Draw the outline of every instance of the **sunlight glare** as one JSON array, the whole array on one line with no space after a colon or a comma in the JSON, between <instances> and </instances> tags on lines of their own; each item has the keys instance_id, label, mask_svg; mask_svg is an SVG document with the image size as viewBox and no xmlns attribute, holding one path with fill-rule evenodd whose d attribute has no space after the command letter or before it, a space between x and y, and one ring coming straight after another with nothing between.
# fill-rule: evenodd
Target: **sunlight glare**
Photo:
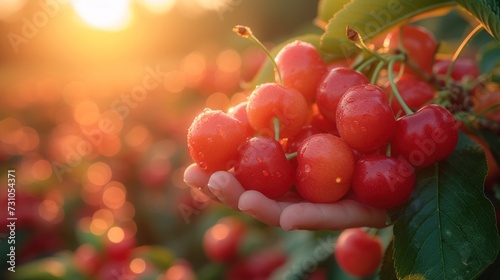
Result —
<instances>
[{"instance_id":1,"label":"sunlight glare","mask_svg":"<svg viewBox=\"0 0 500 280\"><path fill-rule=\"evenodd\" d=\"M2 7L0 10L0 20L5 20L19 11L25 6L26 2L26 0L0 0L0 7Z\"/></svg>"},{"instance_id":2,"label":"sunlight glare","mask_svg":"<svg viewBox=\"0 0 500 280\"><path fill-rule=\"evenodd\" d=\"M141 3L145 8L154 13L161 14L165 13L171 10L174 6L176 2L176 0L140 0Z\"/></svg>"},{"instance_id":3,"label":"sunlight glare","mask_svg":"<svg viewBox=\"0 0 500 280\"><path fill-rule=\"evenodd\" d=\"M131 5L130 0L71 0L73 6L79 17L92 27L103 30L112 31L116 31L126 28L131 19Z\"/></svg>"}]
</instances>

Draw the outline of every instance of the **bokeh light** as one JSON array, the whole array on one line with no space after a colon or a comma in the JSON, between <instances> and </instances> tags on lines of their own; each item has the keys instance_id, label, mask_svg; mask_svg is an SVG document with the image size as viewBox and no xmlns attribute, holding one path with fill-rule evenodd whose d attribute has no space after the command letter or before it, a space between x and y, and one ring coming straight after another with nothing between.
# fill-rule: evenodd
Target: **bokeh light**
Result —
<instances>
[{"instance_id":1,"label":"bokeh light","mask_svg":"<svg viewBox=\"0 0 500 280\"><path fill-rule=\"evenodd\" d=\"M143 273L146 269L146 262L141 258L136 258L131 261L129 266L131 271L137 274Z\"/></svg>"},{"instance_id":2,"label":"bokeh light","mask_svg":"<svg viewBox=\"0 0 500 280\"><path fill-rule=\"evenodd\" d=\"M126 198L126 192L125 188L122 183L114 181L113 181L106 185L106 186L103 192L102 199L104 205L112 209L117 209L121 207L125 202Z\"/></svg>"},{"instance_id":3,"label":"bokeh light","mask_svg":"<svg viewBox=\"0 0 500 280\"><path fill-rule=\"evenodd\" d=\"M131 13L130 0L70 0L73 6L75 11L86 23L95 28L108 31L117 31L126 28L130 22L132 17Z\"/></svg>"},{"instance_id":4,"label":"bokeh light","mask_svg":"<svg viewBox=\"0 0 500 280\"><path fill-rule=\"evenodd\" d=\"M115 243L119 243L123 241L125 237L125 233L123 229L119 227L114 227L110 228L107 234L108 239L112 242Z\"/></svg>"},{"instance_id":5,"label":"bokeh light","mask_svg":"<svg viewBox=\"0 0 500 280\"><path fill-rule=\"evenodd\" d=\"M166 13L172 9L176 3L177 0L140 0L140 3L146 8L150 11L154 13L161 14Z\"/></svg>"},{"instance_id":6,"label":"bokeh light","mask_svg":"<svg viewBox=\"0 0 500 280\"><path fill-rule=\"evenodd\" d=\"M0 0L0 7L2 7L0 10L0 21L2 20L7 21L24 7L26 3L26 0Z\"/></svg>"}]
</instances>

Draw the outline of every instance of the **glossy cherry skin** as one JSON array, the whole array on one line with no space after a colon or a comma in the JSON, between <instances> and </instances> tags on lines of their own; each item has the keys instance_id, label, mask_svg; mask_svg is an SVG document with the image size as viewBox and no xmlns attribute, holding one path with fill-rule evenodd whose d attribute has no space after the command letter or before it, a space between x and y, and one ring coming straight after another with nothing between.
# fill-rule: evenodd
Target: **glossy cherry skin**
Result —
<instances>
[{"instance_id":1,"label":"glossy cherry skin","mask_svg":"<svg viewBox=\"0 0 500 280\"><path fill-rule=\"evenodd\" d=\"M343 94L350 88L355 85L368 84L369 82L368 78L361 73L353 69L346 67L338 67L330 70L323 78L317 89L316 102L319 110L326 120L335 123L336 121L336 112L338 103Z\"/></svg>"},{"instance_id":2,"label":"glossy cherry skin","mask_svg":"<svg viewBox=\"0 0 500 280\"><path fill-rule=\"evenodd\" d=\"M246 110L247 102L242 102L237 105L229 109L227 114L231 117L232 117L242 122L246 128L247 134L249 136L251 136L255 134L255 132L249 123Z\"/></svg>"},{"instance_id":3,"label":"glossy cherry skin","mask_svg":"<svg viewBox=\"0 0 500 280\"><path fill-rule=\"evenodd\" d=\"M378 208L387 209L393 208L402 204L407 201L414 188L416 179L413 166L402 158L394 158L379 154L371 154L362 157L356 164L352 181L352 189L358 200L370 206Z\"/></svg>"},{"instance_id":4,"label":"glossy cherry skin","mask_svg":"<svg viewBox=\"0 0 500 280\"><path fill-rule=\"evenodd\" d=\"M292 88L302 93L305 98L308 102L312 102L315 98L318 85L322 77L327 72L327 67L320 54L316 48L312 44L296 40L284 46L278 53L275 60L283 80L283 86L287 88ZM279 83L279 77L276 71L275 78L276 83Z\"/></svg>"},{"instance_id":5,"label":"glossy cherry skin","mask_svg":"<svg viewBox=\"0 0 500 280\"><path fill-rule=\"evenodd\" d=\"M424 81L413 76L408 75L404 75L399 79L395 82L396 87L402 98L408 107L414 111L418 110L420 108L434 97L435 90L431 85ZM395 116L402 116L406 114L397 99L393 96L391 105ZM392 87L389 85L385 91L392 95Z\"/></svg>"},{"instance_id":6,"label":"glossy cherry skin","mask_svg":"<svg viewBox=\"0 0 500 280\"><path fill-rule=\"evenodd\" d=\"M307 120L309 107L304 97L301 93L294 89L286 88L274 83L268 83L257 86L250 96L247 102L247 115L249 123L256 132L261 135L274 136L274 132L273 119L278 118L280 121L280 137L288 137L292 136L300 130Z\"/></svg>"},{"instance_id":7,"label":"glossy cherry skin","mask_svg":"<svg viewBox=\"0 0 500 280\"><path fill-rule=\"evenodd\" d=\"M428 30L422 27L413 25L406 25L402 27L402 45L407 52L407 56L409 60L413 61L416 66L427 74L431 75L434 59L435 52L437 51L438 45L437 41L432 33ZM384 41L384 47L394 51L399 49L399 35L400 29L396 28L387 35ZM405 68L405 73L416 74L416 73L411 67L407 66ZM400 65L396 64L394 69L398 72Z\"/></svg>"},{"instance_id":8,"label":"glossy cherry skin","mask_svg":"<svg viewBox=\"0 0 500 280\"><path fill-rule=\"evenodd\" d=\"M382 261L383 253L383 248L381 239L377 236L371 235L359 228L345 229L339 236L335 243L334 256L340 268L350 275L358 277L366 277L375 273Z\"/></svg>"},{"instance_id":9,"label":"glossy cherry skin","mask_svg":"<svg viewBox=\"0 0 500 280\"><path fill-rule=\"evenodd\" d=\"M354 169L354 157L350 147L342 138L326 133L319 133L311 136L305 139L300 146L297 152L297 159L298 165L296 173L296 188L299 194L307 201L317 203L331 203L339 200L347 193L350 188L351 180Z\"/></svg>"},{"instance_id":10,"label":"glossy cherry skin","mask_svg":"<svg viewBox=\"0 0 500 280\"><path fill-rule=\"evenodd\" d=\"M451 73L451 78L456 81L460 82L464 78L468 76L470 79L474 79L478 77L480 73L479 68L475 60L468 58L458 58L456 61ZM439 76L444 78L446 74L451 63L451 60L439 60L434 64L433 69L434 73Z\"/></svg>"},{"instance_id":11,"label":"glossy cherry skin","mask_svg":"<svg viewBox=\"0 0 500 280\"><path fill-rule=\"evenodd\" d=\"M246 190L255 190L260 192L271 199L279 198L292 189L294 181L294 170L291 164L286 158L285 154L279 142L271 138L260 136L256 136L248 140L240 149L240 156L235 165L235 176Z\"/></svg>"},{"instance_id":12,"label":"glossy cherry skin","mask_svg":"<svg viewBox=\"0 0 500 280\"><path fill-rule=\"evenodd\" d=\"M336 118L337 128L340 136L353 148L363 153L373 151L386 144L391 138L394 131L396 121L385 92L378 86L371 84L352 86L342 97L339 102L337 109Z\"/></svg>"},{"instance_id":13,"label":"glossy cherry skin","mask_svg":"<svg viewBox=\"0 0 500 280\"><path fill-rule=\"evenodd\" d=\"M188 130L187 139L189 154L196 164L202 169L208 172L212 172L220 170L227 170L231 168L233 163L238 157L238 149L241 144L245 142L247 135L245 126L240 121L235 119L220 111L205 109L201 114L196 117Z\"/></svg>"},{"instance_id":14,"label":"glossy cherry skin","mask_svg":"<svg viewBox=\"0 0 500 280\"><path fill-rule=\"evenodd\" d=\"M458 124L453 115L448 110L438 105L432 104L423 107L413 114L404 116L398 119L396 123L396 128L392 139L391 146L392 155L396 157L401 156L415 167L425 167L444 159L450 155L454 150L458 141Z\"/></svg>"},{"instance_id":15,"label":"glossy cherry skin","mask_svg":"<svg viewBox=\"0 0 500 280\"><path fill-rule=\"evenodd\" d=\"M228 262L234 259L238 255L238 251L246 233L246 228L243 222L242 222L236 218L230 216L221 219L206 231L203 237L203 248L206 255L209 259L215 262Z\"/></svg>"}]
</instances>

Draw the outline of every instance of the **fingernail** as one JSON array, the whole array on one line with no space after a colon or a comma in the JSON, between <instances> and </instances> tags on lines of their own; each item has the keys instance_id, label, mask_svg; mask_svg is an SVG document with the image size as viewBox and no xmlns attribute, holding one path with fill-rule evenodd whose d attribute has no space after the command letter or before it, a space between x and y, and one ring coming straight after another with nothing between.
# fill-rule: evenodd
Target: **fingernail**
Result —
<instances>
[{"instance_id":1,"label":"fingernail","mask_svg":"<svg viewBox=\"0 0 500 280\"><path fill-rule=\"evenodd\" d=\"M298 227L296 226L290 226L292 227L282 228L286 231L290 231L298 229Z\"/></svg>"},{"instance_id":2,"label":"fingernail","mask_svg":"<svg viewBox=\"0 0 500 280\"><path fill-rule=\"evenodd\" d=\"M188 181L184 180L184 183L188 186L192 188L197 188L195 183L191 181Z\"/></svg>"},{"instance_id":3,"label":"fingernail","mask_svg":"<svg viewBox=\"0 0 500 280\"><path fill-rule=\"evenodd\" d=\"M256 215L254 211L250 209L240 209L242 212L253 217L255 217L255 215Z\"/></svg>"},{"instance_id":4,"label":"fingernail","mask_svg":"<svg viewBox=\"0 0 500 280\"><path fill-rule=\"evenodd\" d=\"M209 182L207 185L208 189L216 196L220 199L222 199L224 198L223 193L219 185L215 184Z\"/></svg>"}]
</instances>

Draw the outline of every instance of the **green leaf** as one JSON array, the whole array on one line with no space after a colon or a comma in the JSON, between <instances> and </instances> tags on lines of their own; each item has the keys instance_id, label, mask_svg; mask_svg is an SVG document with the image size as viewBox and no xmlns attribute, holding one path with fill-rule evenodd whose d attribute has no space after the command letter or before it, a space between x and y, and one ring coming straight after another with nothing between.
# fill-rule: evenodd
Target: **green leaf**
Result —
<instances>
[{"instance_id":1,"label":"green leaf","mask_svg":"<svg viewBox=\"0 0 500 280\"><path fill-rule=\"evenodd\" d=\"M372 39L404 21L411 18L436 9L451 6L457 3L453 0L431 0L409 1L400 1L392 0L388 1L376 0L352 0L334 15L328 24L326 30L321 39L321 45L323 49L337 58L349 57L358 52L358 48L346 38L346 25L358 31L364 40Z\"/></svg>"},{"instance_id":2,"label":"green leaf","mask_svg":"<svg viewBox=\"0 0 500 280\"><path fill-rule=\"evenodd\" d=\"M491 280L500 279L500 255L498 255L496 259L481 275L478 279L479 280Z\"/></svg>"},{"instance_id":3,"label":"green leaf","mask_svg":"<svg viewBox=\"0 0 500 280\"><path fill-rule=\"evenodd\" d=\"M500 3L496 0L456 0L462 6L482 23L484 27L495 39L500 40Z\"/></svg>"},{"instance_id":4,"label":"green leaf","mask_svg":"<svg viewBox=\"0 0 500 280\"><path fill-rule=\"evenodd\" d=\"M342 9L344 5L348 3L351 0L320 0L318 6L318 11L316 21L317 24L321 26L326 25L331 18L340 10Z\"/></svg>"},{"instance_id":5,"label":"green leaf","mask_svg":"<svg viewBox=\"0 0 500 280\"><path fill-rule=\"evenodd\" d=\"M498 164L500 164L500 137L494 132L490 130L486 129L478 129L476 132L479 137L487 144L490 149L491 153Z\"/></svg>"},{"instance_id":6,"label":"green leaf","mask_svg":"<svg viewBox=\"0 0 500 280\"><path fill-rule=\"evenodd\" d=\"M479 54L478 63L482 74L483 73L488 73L499 66L500 66L500 45L496 42L489 42L491 43L487 44L483 47L482 47L478 53Z\"/></svg>"},{"instance_id":7,"label":"green leaf","mask_svg":"<svg viewBox=\"0 0 500 280\"><path fill-rule=\"evenodd\" d=\"M474 279L494 260L500 247L500 242L496 225L495 212L490 201L484 196L483 189L484 180L487 171L485 155L477 144L461 133L457 147L452 155L440 162L421 170L417 175L417 184L407 207L394 226L394 263L397 274L400 278L437 279Z\"/></svg>"},{"instance_id":8,"label":"green leaf","mask_svg":"<svg viewBox=\"0 0 500 280\"><path fill-rule=\"evenodd\" d=\"M385 253L381 268L379 272L379 278L385 280L395 280L399 279L397 278L394 266L393 255L393 242L390 242L389 245L386 250Z\"/></svg>"}]
</instances>

